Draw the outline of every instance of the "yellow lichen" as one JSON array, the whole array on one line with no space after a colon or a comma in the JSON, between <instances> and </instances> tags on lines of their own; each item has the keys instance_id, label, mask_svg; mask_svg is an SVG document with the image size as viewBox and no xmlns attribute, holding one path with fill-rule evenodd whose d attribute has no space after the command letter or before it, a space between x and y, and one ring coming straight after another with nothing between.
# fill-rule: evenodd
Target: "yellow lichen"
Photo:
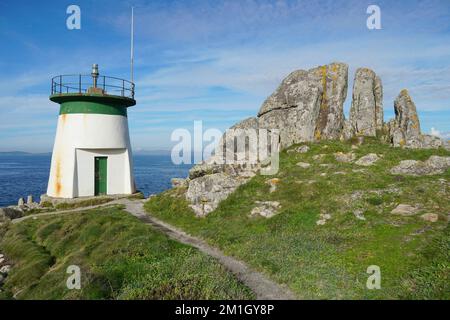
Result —
<instances>
[{"instance_id":1,"label":"yellow lichen","mask_svg":"<svg viewBox=\"0 0 450 320\"><path fill-rule=\"evenodd\" d=\"M321 134L320 130L316 130L315 132L315 136L316 140L320 140L321 138Z\"/></svg>"},{"instance_id":2,"label":"yellow lichen","mask_svg":"<svg viewBox=\"0 0 450 320\"><path fill-rule=\"evenodd\" d=\"M319 70L320 70L322 79L322 85L323 89L322 94L322 98L318 120L318 123L316 127L315 133L315 137L316 141L321 139L322 129L326 127L327 115L328 106L327 103L327 66L321 66Z\"/></svg>"},{"instance_id":3,"label":"yellow lichen","mask_svg":"<svg viewBox=\"0 0 450 320\"><path fill-rule=\"evenodd\" d=\"M322 98L321 109L325 110L327 107L327 68L326 66L322 66L321 68L322 74L322 88L323 86Z\"/></svg>"},{"instance_id":4,"label":"yellow lichen","mask_svg":"<svg viewBox=\"0 0 450 320\"><path fill-rule=\"evenodd\" d=\"M280 179L278 178L272 178L274 179L270 179L266 182L269 184L278 184L280 183Z\"/></svg>"},{"instance_id":5,"label":"yellow lichen","mask_svg":"<svg viewBox=\"0 0 450 320\"><path fill-rule=\"evenodd\" d=\"M327 78L327 68L326 66L322 66L321 68L322 78L323 94L323 97L326 97Z\"/></svg>"}]
</instances>

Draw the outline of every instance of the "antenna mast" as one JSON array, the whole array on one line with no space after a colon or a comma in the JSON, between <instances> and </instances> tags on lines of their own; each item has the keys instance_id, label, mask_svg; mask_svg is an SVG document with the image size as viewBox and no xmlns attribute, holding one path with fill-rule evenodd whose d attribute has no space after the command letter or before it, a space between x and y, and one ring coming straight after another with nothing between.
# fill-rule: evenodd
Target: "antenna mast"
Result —
<instances>
[{"instance_id":1,"label":"antenna mast","mask_svg":"<svg viewBox=\"0 0 450 320\"><path fill-rule=\"evenodd\" d=\"M134 7L132 7L131 10L131 82L135 83L134 82L134 60Z\"/></svg>"}]
</instances>

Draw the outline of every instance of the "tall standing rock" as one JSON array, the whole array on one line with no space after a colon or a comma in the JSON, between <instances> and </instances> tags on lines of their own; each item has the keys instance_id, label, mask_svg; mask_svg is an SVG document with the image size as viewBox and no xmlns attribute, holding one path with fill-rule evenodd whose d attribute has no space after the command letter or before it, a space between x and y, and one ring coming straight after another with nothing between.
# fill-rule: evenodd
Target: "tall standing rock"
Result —
<instances>
[{"instance_id":1,"label":"tall standing rock","mask_svg":"<svg viewBox=\"0 0 450 320\"><path fill-rule=\"evenodd\" d=\"M404 89L400 92L394 103L395 119L397 124L403 131L406 137L406 138L410 138L417 137L421 134L420 125L417 113L416 107L409 94L408 90Z\"/></svg>"},{"instance_id":2,"label":"tall standing rock","mask_svg":"<svg viewBox=\"0 0 450 320\"><path fill-rule=\"evenodd\" d=\"M384 124L383 100L383 88L381 78L378 76L376 76L375 81L374 93L375 97L375 103L376 125L376 129L379 130L383 130Z\"/></svg>"},{"instance_id":3,"label":"tall standing rock","mask_svg":"<svg viewBox=\"0 0 450 320\"><path fill-rule=\"evenodd\" d=\"M277 89L263 104L258 114L259 128L280 129L280 144L283 149L293 144L308 141L339 138L344 124L343 105L347 94L348 78L348 65L341 63L332 63L332 64L311 69L307 71L298 69L285 78Z\"/></svg>"},{"instance_id":4,"label":"tall standing rock","mask_svg":"<svg viewBox=\"0 0 450 320\"><path fill-rule=\"evenodd\" d=\"M405 89L400 92L394 103L395 119L390 121L387 126L388 127L390 140L394 146L398 147L415 148L431 148L448 147L443 140L437 137L429 135L424 135L421 133L420 124L415 104L406 89Z\"/></svg>"},{"instance_id":5,"label":"tall standing rock","mask_svg":"<svg viewBox=\"0 0 450 320\"><path fill-rule=\"evenodd\" d=\"M383 96L383 92L381 80L375 73L375 72L367 68L359 68L355 75L349 121L351 133L355 135L376 136L378 130L382 130L383 126L383 107L382 102Z\"/></svg>"},{"instance_id":6,"label":"tall standing rock","mask_svg":"<svg viewBox=\"0 0 450 320\"><path fill-rule=\"evenodd\" d=\"M393 142L394 146L404 146L419 147L421 135L420 125L415 104L409 94L408 90L403 89L395 100L394 104L395 118L394 127L392 132Z\"/></svg>"},{"instance_id":7,"label":"tall standing rock","mask_svg":"<svg viewBox=\"0 0 450 320\"><path fill-rule=\"evenodd\" d=\"M320 111L318 120L316 124L315 136L316 140L331 139L337 139L340 137L344 124L344 120L343 105L347 96L348 82L348 65L343 63L333 63L329 65L317 68L312 74L317 74L317 69L319 69L319 79L316 80L320 81L322 85L322 98Z\"/></svg>"}]
</instances>

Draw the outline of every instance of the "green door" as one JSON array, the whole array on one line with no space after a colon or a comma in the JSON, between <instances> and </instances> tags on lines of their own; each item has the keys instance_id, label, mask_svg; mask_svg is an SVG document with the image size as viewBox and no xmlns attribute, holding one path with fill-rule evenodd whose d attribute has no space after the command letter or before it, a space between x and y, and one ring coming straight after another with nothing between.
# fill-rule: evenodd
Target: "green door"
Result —
<instances>
[{"instance_id":1,"label":"green door","mask_svg":"<svg viewBox=\"0 0 450 320\"><path fill-rule=\"evenodd\" d=\"M107 157L95 157L95 195L102 195L107 194Z\"/></svg>"}]
</instances>

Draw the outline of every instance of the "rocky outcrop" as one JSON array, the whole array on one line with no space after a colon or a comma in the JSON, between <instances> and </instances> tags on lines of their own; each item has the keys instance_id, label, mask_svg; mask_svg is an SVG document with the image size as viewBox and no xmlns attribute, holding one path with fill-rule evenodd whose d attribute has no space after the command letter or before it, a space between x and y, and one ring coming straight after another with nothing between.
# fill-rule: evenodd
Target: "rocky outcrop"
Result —
<instances>
[{"instance_id":1,"label":"rocky outcrop","mask_svg":"<svg viewBox=\"0 0 450 320\"><path fill-rule=\"evenodd\" d=\"M3 253L0 253L0 293L3 285L11 269L11 264L8 260Z\"/></svg>"},{"instance_id":2,"label":"rocky outcrop","mask_svg":"<svg viewBox=\"0 0 450 320\"><path fill-rule=\"evenodd\" d=\"M421 214L421 218L426 221L428 222L432 222L433 223L438 221L439 217L439 215L434 213L426 213L422 215Z\"/></svg>"},{"instance_id":3,"label":"rocky outcrop","mask_svg":"<svg viewBox=\"0 0 450 320\"><path fill-rule=\"evenodd\" d=\"M296 165L301 168L303 169L307 169L312 166L311 165L310 163L302 162L298 162Z\"/></svg>"},{"instance_id":4,"label":"rocky outcrop","mask_svg":"<svg viewBox=\"0 0 450 320\"><path fill-rule=\"evenodd\" d=\"M280 179L278 178L273 178L266 181L266 182L270 187L270 188L269 192L272 193L276 191L280 183Z\"/></svg>"},{"instance_id":5,"label":"rocky outcrop","mask_svg":"<svg viewBox=\"0 0 450 320\"><path fill-rule=\"evenodd\" d=\"M248 158L249 154L257 155L258 151L258 132L259 126L257 118L253 117L242 120L233 126L222 136L221 140L216 148L215 153L210 162L229 164L235 164L241 162L242 164L246 163L245 159ZM239 145L238 141L244 142ZM253 142L249 141L253 138Z\"/></svg>"},{"instance_id":6,"label":"rocky outcrop","mask_svg":"<svg viewBox=\"0 0 450 320\"><path fill-rule=\"evenodd\" d=\"M187 186L187 179L179 178L172 178L171 180L172 188L182 188Z\"/></svg>"},{"instance_id":7,"label":"rocky outcrop","mask_svg":"<svg viewBox=\"0 0 450 320\"><path fill-rule=\"evenodd\" d=\"M203 163L192 168L189 174L188 187L186 194L186 199L191 203L191 207L197 216L205 216L216 208L220 202L225 199L241 185L248 181L251 177L255 175L255 170L245 167L241 167L237 165L223 165L219 166L209 163ZM215 169L209 172L210 167Z\"/></svg>"},{"instance_id":8,"label":"rocky outcrop","mask_svg":"<svg viewBox=\"0 0 450 320\"><path fill-rule=\"evenodd\" d=\"M276 215L281 207L280 203L276 201L257 201L255 202L256 206L252 210L250 214L250 217L254 217L259 216L267 218L271 218Z\"/></svg>"},{"instance_id":9,"label":"rocky outcrop","mask_svg":"<svg viewBox=\"0 0 450 320\"><path fill-rule=\"evenodd\" d=\"M316 221L316 224L319 225L325 225L327 221L331 219L331 215L327 213L322 213L319 215L320 219Z\"/></svg>"},{"instance_id":10,"label":"rocky outcrop","mask_svg":"<svg viewBox=\"0 0 450 320\"><path fill-rule=\"evenodd\" d=\"M307 153L310 149L310 147L306 145L302 145L302 146L296 148L290 149L286 152L289 153Z\"/></svg>"},{"instance_id":11,"label":"rocky outcrop","mask_svg":"<svg viewBox=\"0 0 450 320\"><path fill-rule=\"evenodd\" d=\"M203 216L216 209L220 201L225 199L242 184L246 182L264 167L260 151L266 142L259 137L262 130L267 130L269 134L279 131L277 151L299 143L333 139L349 139L356 136L360 145L365 136L375 136L382 131L384 140L394 145L415 148L436 148L444 144L439 138L421 134L416 108L407 91L403 90L394 103L396 117L387 124L383 124L383 89L381 80L372 70L365 68L358 69L355 75L349 121L344 119L343 106L347 94L348 84L348 65L343 63L333 63L308 70L297 70L288 75L271 95L264 101L256 117L246 119L233 126L223 136L213 156L190 170L187 182L175 181L175 187L187 185L186 199L190 202L197 216ZM378 155L371 154L358 160L357 165L368 166L378 161ZM335 154L337 162L353 162L357 159L354 153L342 154ZM287 151L291 153L308 153L309 146L304 145ZM268 157L273 147L268 137L266 148ZM305 169L311 164L299 162L298 166ZM319 156L314 156L314 160L320 162ZM271 186L272 193L276 190L276 186ZM256 139L250 140L256 133ZM256 157L249 159L250 154Z\"/></svg>"},{"instance_id":12,"label":"rocky outcrop","mask_svg":"<svg viewBox=\"0 0 450 320\"><path fill-rule=\"evenodd\" d=\"M399 94L394 103L395 119L391 120L386 126L386 131L388 132L390 141L394 147L402 147L414 149L423 148L438 148L444 146L444 141L437 137L429 135L423 135L421 132L419 119L415 104L409 94L408 90L404 89Z\"/></svg>"},{"instance_id":13,"label":"rocky outcrop","mask_svg":"<svg viewBox=\"0 0 450 320\"><path fill-rule=\"evenodd\" d=\"M392 213L390 214L405 216L411 216L417 214L419 210L419 208L406 204L400 204L390 212Z\"/></svg>"},{"instance_id":14,"label":"rocky outcrop","mask_svg":"<svg viewBox=\"0 0 450 320\"><path fill-rule=\"evenodd\" d=\"M442 147L447 148L445 149L450 150L450 145L440 138L436 136L430 135L423 135L422 133L420 141L421 142L420 147L420 148L431 149L436 149Z\"/></svg>"},{"instance_id":15,"label":"rocky outcrop","mask_svg":"<svg viewBox=\"0 0 450 320\"><path fill-rule=\"evenodd\" d=\"M236 176L232 176L225 173L217 173L213 174L208 174L190 181L186 196L187 200L191 202L190 206L198 217L205 216L216 208L221 201L225 199L239 186L247 181L247 179Z\"/></svg>"},{"instance_id":16,"label":"rocky outcrop","mask_svg":"<svg viewBox=\"0 0 450 320\"><path fill-rule=\"evenodd\" d=\"M393 131L393 142L394 146L412 146L419 142L421 134L419 119L417 113L416 107L410 96L408 91L405 89L400 92L394 103L395 118Z\"/></svg>"},{"instance_id":17,"label":"rocky outcrop","mask_svg":"<svg viewBox=\"0 0 450 320\"><path fill-rule=\"evenodd\" d=\"M362 157L354 163L360 166L370 166L372 165L380 159L380 158L377 154L373 153L371 153Z\"/></svg>"},{"instance_id":18,"label":"rocky outcrop","mask_svg":"<svg viewBox=\"0 0 450 320\"><path fill-rule=\"evenodd\" d=\"M334 153L335 158L337 162L345 163L349 163L353 162L356 158L356 155L352 152L346 153L340 152L336 152L338 153Z\"/></svg>"},{"instance_id":19,"label":"rocky outcrop","mask_svg":"<svg viewBox=\"0 0 450 320\"><path fill-rule=\"evenodd\" d=\"M341 139L344 140L350 140L354 135L354 130L351 124L350 120L346 120L348 119L344 120L343 131L342 129Z\"/></svg>"},{"instance_id":20,"label":"rocky outcrop","mask_svg":"<svg viewBox=\"0 0 450 320\"><path fill-rule=\"evenodd\" d=\"M220 202L225 199L242 184L246 182L255 175L260 168L260 163L249 161L249 154L258 155L259 136L256 136L256 142L250 143L247 137L257 132L258 126L258 122L256 118L248 118L231 127L222 137L218 145L215 150L214 155L200 164L194 166L189 172L189 178L187 182L188 188L186 194L186 199L191 203L191 207L197 216L205 216L216 208ZM235 143L238 140L245 141L242 145Z\"/></svg>"},{"instance_id":21,"label":"rocky outcrop","mask_svg":"<svg viewBox=\"0 0 450 320\"><path fill-rule=\"evenodd\" d=\"M0 221L4 221L8 219L10 220L19 218L23 216L23 211L22 211L11 206L12 207L8 207L0 208Z\"/></svg>"},{"instance_id":22,"label":"rocky outcrop","mask_svg":"<svg viewBox=\"0 0 450 320\"><path fill-rule=\"evenodd\" d=\"M428 175L441 174L446 170L450 168L450 157L432 156L428 160L424 161L408 160L401 161L399 165L394 167L390 170L391 174L414 175L412 176Z\"/></svg>"},{"instance_id":23,"label":"rocky outcrop","mask_svg":"<svg viewBox=\"0 0 450 320\"><path fill-rule=\"evenodd\" d=\"M381 131L383 127L383 107L382 103L383 95L383 90L381 80L375 73L375 72L367 68L359 68L356 72L354 81L352 99L349 122L345 125L348 126L344 131L344 136L347 137L355 135L372 136L377 136L377 131Z\"/></svg>"},{"instance_id":24,"label":"rocky outcrop","mask_svg":"<svg viewBox=\"0 0 450 320\"><path fill-rule=\"evenodd\" d=\"M266 99L258 114L258 123L261 128L280 129L280 141L282 149L301 142L328 139L336 139L340 137L344 123L343 104L346 98L348 82L348 65L341 63L332 63L332 64L311 69L307 71L303 70L294 71L285 79L273 94Z\"/></svg>"}]
</instances>

